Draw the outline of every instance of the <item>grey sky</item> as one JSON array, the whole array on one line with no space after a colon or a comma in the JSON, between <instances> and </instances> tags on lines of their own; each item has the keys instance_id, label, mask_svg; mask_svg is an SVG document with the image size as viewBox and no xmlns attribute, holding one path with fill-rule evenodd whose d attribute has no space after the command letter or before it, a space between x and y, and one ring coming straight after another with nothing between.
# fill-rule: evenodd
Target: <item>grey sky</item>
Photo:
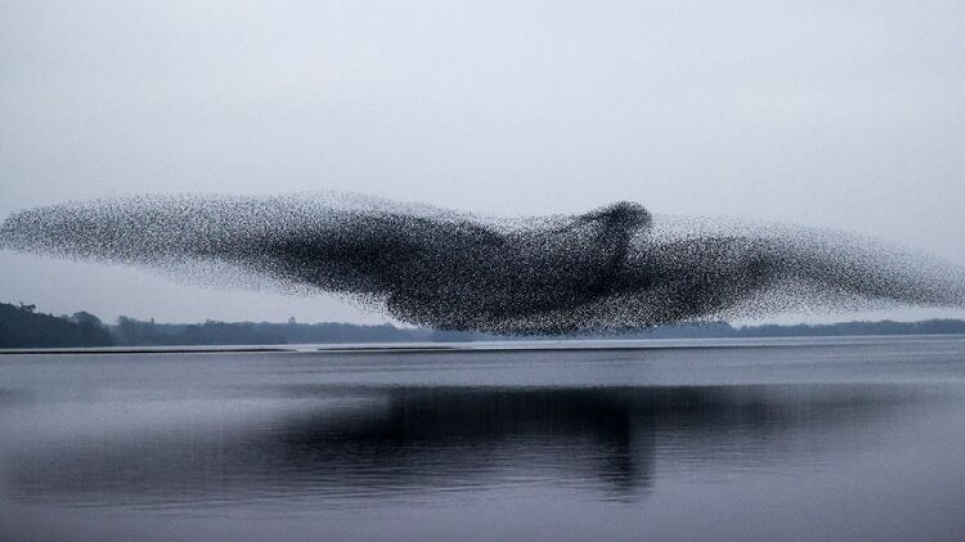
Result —
<instances>
[{"instance_id":1,"label":"grey sky","mask_svg":"<svg viewBox=\"0 0 965 542\"><path fill-rule=\"evenodd\" d=\"M882 238L964 264L965 140L965 4L959 1L655 2L492 1L467 2L171 1L0 1L0 218L23 207L134 192L272 193L324 189L346 190L491 214L540 214L582 211L621 199L638 201L657 213L736 216L842 229ZM140 271L2 253L0 300L37 302L44 311L65 312L86 309L111 319L121 314L170 320L288 318L381 321L334 300L199 289Z\"/></svg>"}]
</instances>

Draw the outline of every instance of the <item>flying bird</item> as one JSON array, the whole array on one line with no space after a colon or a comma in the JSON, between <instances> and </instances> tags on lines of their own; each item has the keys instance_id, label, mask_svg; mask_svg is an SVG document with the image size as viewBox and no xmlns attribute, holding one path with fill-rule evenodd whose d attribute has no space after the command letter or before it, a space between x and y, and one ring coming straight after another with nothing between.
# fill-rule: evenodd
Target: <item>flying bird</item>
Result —
<instances>
[{"instance_id":1,"label":"flying bird","mask_svg":"<svg viewBox=\"0 0 965 542\"><path fill-rule=\"evenodd\" d=\"M522 218L495 218L350 194L316 193L265 197L198 195L134 196L40 207L14 213L0 226L0 248L75 259L144 266L193 280L251 288L269 287L300 294L326 292L346 297L408 323L436 328L512 334L554 334L631 329L684 322L768 316L795 310L849 310L903 305L965 307L965 271L955 265L840 232L746 222L653 215L639 203L619 202L581 214Z\"/></svg>"}]
</instances>

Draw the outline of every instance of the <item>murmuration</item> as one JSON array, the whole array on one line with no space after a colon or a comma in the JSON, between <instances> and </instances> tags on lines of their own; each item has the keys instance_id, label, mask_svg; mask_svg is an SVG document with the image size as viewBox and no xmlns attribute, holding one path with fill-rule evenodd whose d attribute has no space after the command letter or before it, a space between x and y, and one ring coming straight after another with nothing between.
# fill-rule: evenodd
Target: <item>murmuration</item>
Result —
<instances>
[{"instance_id":1,"label":"murmuration","mask_svg":"<svg viewBox=\"0 0 965 542\"><path fill-rule=\"evenodd\" d=\"M7 218L0 229L0 248L73 259L147 267L197 282L245 288L272 289L302 295L324 292L342 296L411 324L446 329L511 334L556 334L620 330L726 318L757 318L796 311L829 312L901 306L965 307L965 271L955 265L840 232L733 221L654 216L637 203L620 202L578 215L522 218L494 218L355 195L323 193L267 197L203 196L199 195L139 196L47 206L21 211Z\"/></svg>"}]
</instances>

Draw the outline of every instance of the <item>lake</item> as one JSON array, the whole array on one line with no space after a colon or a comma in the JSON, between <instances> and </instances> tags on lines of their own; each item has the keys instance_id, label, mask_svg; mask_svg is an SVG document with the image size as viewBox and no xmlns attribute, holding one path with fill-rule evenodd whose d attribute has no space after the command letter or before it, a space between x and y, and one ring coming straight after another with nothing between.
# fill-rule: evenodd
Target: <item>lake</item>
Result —
<instances>
[{"instance_id":1,"label":"lake","mask_svg":"<svg viewBox=\"0 0 965 542\"><path fill-rule=\"evenodd\" d=\"M0 355L0 539L7 541L254 540L475 540L958 541L965 539L965 337L934 337L588 343L505 343L405 350L296 348L291 351L14 354Z\"/></svg>"}]
</instances>

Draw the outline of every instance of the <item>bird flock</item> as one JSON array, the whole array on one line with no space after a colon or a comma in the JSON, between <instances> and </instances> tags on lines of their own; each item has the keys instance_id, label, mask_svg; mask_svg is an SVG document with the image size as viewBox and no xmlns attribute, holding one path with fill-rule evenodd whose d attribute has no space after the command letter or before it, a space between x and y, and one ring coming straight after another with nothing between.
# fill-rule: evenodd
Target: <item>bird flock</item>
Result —
<instances>
[{"instance_id":1,"label":"bird flock","mask_svg":"<svg viewBox=\"0 0 965 542\"><path fill-rule=\"evenodd\" d=\"M620 202L581 214L515 218L494 218L352 194L316 193L261 197L202 195L132 196L45 206L16 212L0 225L0 248L64 258L146 267L201 283L244 288L273 289L297 295L327 293L342 296L404 322L427 327L518 335L619 331L686 322L763 317L797 311L840 311L901 306L965 307L965 272L955 265L840 232L747 222L653 215L638 203Z\"/></svg>"}]
</instances>

